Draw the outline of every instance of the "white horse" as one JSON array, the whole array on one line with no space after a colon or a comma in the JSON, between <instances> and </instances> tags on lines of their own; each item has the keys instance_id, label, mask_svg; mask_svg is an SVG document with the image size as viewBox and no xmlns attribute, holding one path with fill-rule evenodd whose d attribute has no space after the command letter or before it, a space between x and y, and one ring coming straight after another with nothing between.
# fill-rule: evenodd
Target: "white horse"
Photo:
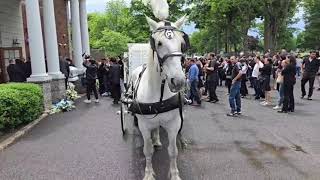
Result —
<instances>
[{"instance_id":1,"label":"white horse","mask_svg":"<svg viewBox=\"0 0 320 180\"><path fill-rule=\"evenodd\" d=\"M186 34L179 30L186 20L185 16L174 23L166 22L162 21L158 23L147 17L148 24L153 32L151 39L151 44L149 58L144 73L141 73L143 68L141 66L132 72L131 82L136 90L134 100L136 103L149 104L163 102L171 98L176 96L179 92L183 90L185 83L185 75L182 66L181 61L186 43ZM161 146L159 134L159 126L163 127L167 132L169 141L168 151L170 159L170 169L169 176L171 180L181 180L177 165L178 150L176 144L177 135L181 125L181 119L178 107L163 113L144 115L143 113L137 114L139 128L143 136L144 142L144 147L143 151L146 158L146 164L144 180L155 180L154 176L155 174L152 165L152 157L154 150L154 146Z\"/></svg>"}]
</instances>

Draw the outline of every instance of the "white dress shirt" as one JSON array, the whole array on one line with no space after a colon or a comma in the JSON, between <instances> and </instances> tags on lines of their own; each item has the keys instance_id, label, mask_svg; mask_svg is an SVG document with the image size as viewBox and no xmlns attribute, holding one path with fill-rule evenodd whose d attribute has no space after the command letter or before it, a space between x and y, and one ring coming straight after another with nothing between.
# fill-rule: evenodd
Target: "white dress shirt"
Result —
<instances>
[{"instance_id":1,"label":"white dress shirt","mask_svg":"<svg viewBox=\"0 0 320 180\"><path fill-rule=\"evenodd\" d=\"M259 77L260 73L259 69L264 67L264 65L260 60L259 63L256 63L253 69L252 76L252 77L257 78Z\"/></svg>"}]
</instances>

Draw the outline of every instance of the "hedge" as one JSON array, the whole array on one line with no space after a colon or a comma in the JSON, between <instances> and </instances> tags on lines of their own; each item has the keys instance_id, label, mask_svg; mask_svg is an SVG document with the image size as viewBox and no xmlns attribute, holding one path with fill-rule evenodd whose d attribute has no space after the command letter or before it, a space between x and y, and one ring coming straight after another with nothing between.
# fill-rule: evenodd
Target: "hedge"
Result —
<instances>
[{"instance_id":1,"label":"hedge","mask_svg":"<svg viewBox=\"0 0 320 180\"><path fill-rule=\"evenodd\" d=\"M1 84L0 87L0 130L12 129L20 125L25 124L34 120L38 118L42 113L44 111L42 90L39 85L28 83L12 83L8 84Z\"/></svg>"}]
</instances>

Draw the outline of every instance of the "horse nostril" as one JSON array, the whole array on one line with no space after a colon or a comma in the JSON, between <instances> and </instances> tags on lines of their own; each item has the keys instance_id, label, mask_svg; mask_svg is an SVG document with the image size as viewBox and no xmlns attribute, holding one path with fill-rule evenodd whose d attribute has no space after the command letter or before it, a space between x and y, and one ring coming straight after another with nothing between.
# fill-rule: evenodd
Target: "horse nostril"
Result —
<instances>
[{"instance_id":1,"label":"horse nostril","mask_svg":"<svg viewBox=\"0 0 320 180\"><path fill-rule=\"evenodd\" d=\"M174 78L171 78L171 83L175 86Z\"/></svg>"}]
</instances>

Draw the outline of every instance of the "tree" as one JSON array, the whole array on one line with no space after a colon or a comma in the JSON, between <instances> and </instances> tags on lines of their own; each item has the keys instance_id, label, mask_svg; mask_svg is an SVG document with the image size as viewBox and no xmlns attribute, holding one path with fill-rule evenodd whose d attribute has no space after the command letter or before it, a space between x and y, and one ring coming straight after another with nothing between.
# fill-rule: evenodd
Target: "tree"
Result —
<instances>
[{"instance_id":1,"label":"tree","mask_svg":"<svg viewBox=\"0 0 320 180\"><path fill-rule=\"evenodd\" d=\"M264 21L264 44L265 50L269 50L273 51L277 50L278 46L278 41L280 36L280 32L281 28L287 28L291 17L293 17L296 11L299 0L263 0L264 5L262 6L262 10Z\"/></svg>"},{"instance_id":2,"label":"tree","mask_svg":"<svg viewBox=\"0 0 320 180\"><path fill-rule=\"evenodd\" d=\"M89 26L90 34L90 44L93 48L105 50L105 53L109 56L118 56L120 51L124 52L127 51L127 43L130 42L140 43L144 43L148 42L150 35L150 30L146 20L145 15L149 16L154 18L150 8L146 7L140 0L135 0L131 1L131 6L129 7L124 0L111 0L106 3L106 8L104 13L92 13L88 15ZM176 19L183 14L184 0L173 0L169 2L171 11L170 17L172 18L172 21ZM113 47L119 44L119 48ZM114 41L112 45L111 39ZM116 37L111 37L112 34Z\"/></svg>"},{"instance_id":3,"label":"tree","mask_svg":"<svg viewBox=\"0 0 320 180\"><path fill-rule=\"evenodd\" d=\"M256 38L252 36L248 36L247 39L247 46L250 51L260 50L259 49L259 39Z\"/></svg>"},{"instance_id":4,"label":"tree","mask_svg":"<svg viewBox=\"0 0 320 180\"><path fill-rule=\"evenodd\" d=\"M102 38L97 41L96 43L96 47L105 51L106 55L110 57L116 57L123 54L123 52L126 52L128 48L127 45L128 43L132 42L132 39L124 34L110 30L104 30L102 33Z\"/></svg>"},{"instance_id":5,"label":"tree","mask_svg":"<svg viewBox=\"0 0 320 180\"><path fill-rule=\"evenodd\" d=\"M127 51L127 42L146 42L148 35L148 31L144 32L141 27L137 21L134 16L132 16L130 8L126 4L124 0L110 0L106 5L106 11L103 13L92 13L88 15L89 28L90 32L90 43L91 47L98 49L104 50L108 56L118 56L122 53ZM120 47L114 47L118 45Z\"/></svg>"},{"instance_id":6,"label":"tree","mask_svg":"<svg viewBox=\"0 0 320 180\"><path fill-rule=\"evenodd\" d=\"M320 5L320 1L318 0L304 0L303 2L305 13L305 17L304 17L306 24L305 31L302 33L298 35L298 44L300 48L313 49L320 49L320 20L319 22L320 17L320 13L319 9Z\"/></svg>"},{"instance_id":7,"label":"tree","mask_svg":"<svg viewBox=\"0 0 320 180\"><path fill-rule=\"evenodd\" d=\"M192 20L196 23L198 28L210 30L211 37L215 37L215 41L211 41L214 43L215 51L219 51L223 45L226 53L232 50L236 51L240 49L248 50L247 43L247 37L248 31L252 24L254 19L258 16L259 8L261 4L260 1L250 0L209 0L205 1L199 0L193 0L194 6L191 15Z\"/></svg>"}]
</instances>

